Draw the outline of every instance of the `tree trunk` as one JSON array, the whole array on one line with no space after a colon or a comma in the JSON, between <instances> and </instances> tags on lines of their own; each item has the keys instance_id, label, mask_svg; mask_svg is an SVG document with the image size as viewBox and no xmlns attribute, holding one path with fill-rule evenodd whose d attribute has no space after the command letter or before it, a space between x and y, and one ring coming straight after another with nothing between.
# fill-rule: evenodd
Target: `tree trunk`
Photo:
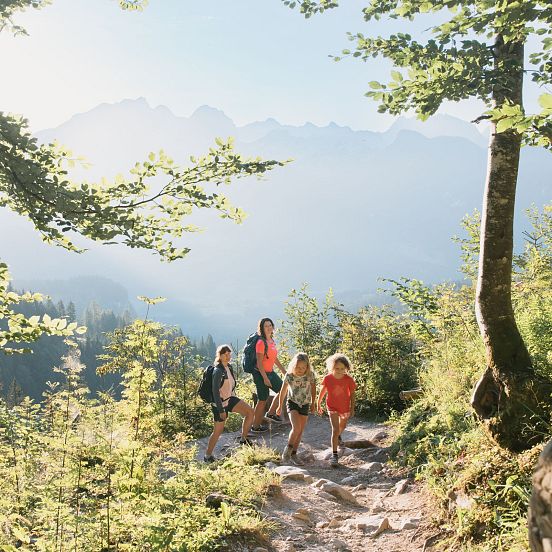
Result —
<instances>
[{"instance_id":1,"label":"tree trunk","mask_svg":"<svg viewBox=\"0 0 552 552\"><path fill-rule=\"evenodd\" d=\"M513 451L519 451L530 447L541 440L548 430L546 414L541 416L550 401L551 386L549 382L537 377L532 366L531 359L515 322L511 299L511 282L513 247L513 229L515 196L522 136L515 130L498 133L493 125L490 141L488 167L482 217L478 281L476 295L476 316L487 354L487 369L473 390L472 405L485 424L491 435L501 446ZM498 36L495 46L495 67L498 78L493 93L493 102L497 107L506 103L522 106L523 60L523 43L506 43Z\"/></svg>"},{"instance_id":2,"label":"tree trunk","mask_svg":"<svg viewBox=\"0 0 552 552\"><path fill-rule=\"evenodd\" d=\"M547 552L552 549L552 440L546 446L540 456L533 478L533 489L528 512L529 543L533 552Z\"/></svg>"}]
</instances>

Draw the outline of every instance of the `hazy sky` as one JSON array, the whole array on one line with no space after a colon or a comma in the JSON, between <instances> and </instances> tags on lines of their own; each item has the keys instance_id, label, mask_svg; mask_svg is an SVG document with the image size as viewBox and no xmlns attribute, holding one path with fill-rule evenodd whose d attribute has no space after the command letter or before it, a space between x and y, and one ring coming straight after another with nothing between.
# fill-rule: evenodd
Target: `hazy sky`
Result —
<instances>
[{"instance_id":1,"label":"hazy sky","mask_svg":"<svg viewBox=\"0 0 552 552\"><path fill-rule=\"evenodd\" d=\"M393 119L376 113L376 105L363 96L370 80L385 78L389 71L387 63L378 59L366 64L351 59L337 63L328 57L349 46L345 32L369 30L361 17L362 0L347 0L341 8L325 15L306 20L296 11L291 11L278 0L203 0L197 3L178 0L153 0L142 13L121 11L114 0L54 0L53 4L41 10L30 10L16 19L29 30L30 36L12 37L4 32L0 37L4 75L10 75L0 90L0 110L26 114L34 130L56 126L76 113L87 111L99 103L143 96L153 105L166 104L175 114L186 116L205 103L223 109L238 125L273 117L284 123L301 124L307 121L322 125L332 121L355 128L384 130ZM465 103L446 106L442 111L467 119L479 114L479 107ZM375 24L374 29L384 34L405 25L405 21ZM417 27L425 28L427 23L422 20Z\"/></svg>"}]
</instances>

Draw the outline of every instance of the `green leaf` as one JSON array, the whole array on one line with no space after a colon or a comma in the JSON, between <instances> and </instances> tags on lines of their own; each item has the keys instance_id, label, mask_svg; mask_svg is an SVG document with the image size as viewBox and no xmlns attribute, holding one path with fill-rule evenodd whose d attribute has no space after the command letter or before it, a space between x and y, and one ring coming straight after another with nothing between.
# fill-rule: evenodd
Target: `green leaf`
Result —
<instances>
[{"instance_id":1,"label":"green leaf","mask_svg":"<svg viewBox=\"0 0 552 552\"><path fill-rule=\"evenodd\" d=\"M513 119L508 118L504 118L500 120L499 120L496 126L496 130L499 134L513 127L514 122Z\"/></svg>"},{"instance_id":2,"label":"green leaf","mask_svg":"<svg viewBox=\"0 0 552 552\"><path fill-rule=\"evenodd\" d=\"M391 71L391 75L395 82L401 82L403 81L403 77L402 74L398 71Z\"/></svg>"},{"instance_id":3,"label":"green leaf","mask_svg":"<svg viewBox=\"0 0 552 552\"><path fill-rule=\"evenodd\" d=\"M552 109L552 94L542 94L538 99L540 106L544 109Z\"/></svg>"}]
</instances>

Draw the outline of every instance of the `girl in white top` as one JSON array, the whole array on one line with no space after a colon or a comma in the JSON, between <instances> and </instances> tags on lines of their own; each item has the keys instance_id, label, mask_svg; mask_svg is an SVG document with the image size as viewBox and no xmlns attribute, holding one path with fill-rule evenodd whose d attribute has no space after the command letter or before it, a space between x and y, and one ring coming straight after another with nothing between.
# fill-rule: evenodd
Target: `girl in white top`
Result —
<instances>
[{"instance_id":1,"label":"girl in white top","mask_svg":"<svg viewBox=\"0 0 552 552\"><path fill-rule=\"evenodd\" d=\"M309 412L315 412L316 396L316 384L314 375L307 353L297 353L290 362L283 383L279 398L277 414L280 415L283 403L287 395L287 410L292 426L288 440L288 444L282 455L282 461L291 461L298 465L303 464L296 455L307 421Z\"/></svg>"},{"instance_id":2,"label":"girl in white top","mask_svg":"<svg viewBox=\"0 0 552 552\"><path fill-rule=\"evenodd\" d=\"M236 396L234 390L236 384L235 379L230 363L232 351L229 345L222 345L217 348L212 380L214 404L211 405L214 419L214 428L208 442L204 458L204 462L212 462L216 460L213 454L214 448L224 429L225 423L230 412L237 412L243 416L242 432L240 442L240 444L252 445L247 436L253 422L254 412L251 406Z\"/></svg>"}]
</instances>

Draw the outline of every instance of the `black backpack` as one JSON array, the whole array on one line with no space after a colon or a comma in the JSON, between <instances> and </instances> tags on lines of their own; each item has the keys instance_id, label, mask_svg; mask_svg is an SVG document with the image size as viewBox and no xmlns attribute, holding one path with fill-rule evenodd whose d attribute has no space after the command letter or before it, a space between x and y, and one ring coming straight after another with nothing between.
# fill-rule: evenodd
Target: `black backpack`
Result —
<instances>
[{"instance_id":1,"label":"black backpack","mask_svg":"<svg viewBox=\"0 0 552 552\"><path fill-rule=\"evenodd\" d=\"M214 399L212 391L212 382L213 376L214 366L210 365L204 369L200 383L198 389L198 394L201 399L205 402L210 404L214 403Z\"/></svg>"},{"instance_id":2,"label":"black backpack","mask_svg":"<svg viewBox=\"0 0 552 552\"><path fill-rule=\"evenodd\" d=\"M268 345L265 339L264 339L255 332L249 336L243 350L242 363L242 367L244 372L252 374L257 368L256 349L256 345L258 340L262 339L265 345L265 349L264 353L267 357Z\"/></svg>"},{"instance_id":3,"label":"black backpack","mask_svg":"<svg viewBox=\"0 0 552 552\"><path fill-rule=\"evenodd\" d=\"M198 389L198 394L201 399L205 402L209 404L214 404L215 402L212 391L214 366L210 365L204 369L200 383ZM233 370L230 365L229 368L235 383L236 381L235 376ZM224 376L221 382L221 388L226 378L226 376Z\"/></svg>"}]
</instances>

